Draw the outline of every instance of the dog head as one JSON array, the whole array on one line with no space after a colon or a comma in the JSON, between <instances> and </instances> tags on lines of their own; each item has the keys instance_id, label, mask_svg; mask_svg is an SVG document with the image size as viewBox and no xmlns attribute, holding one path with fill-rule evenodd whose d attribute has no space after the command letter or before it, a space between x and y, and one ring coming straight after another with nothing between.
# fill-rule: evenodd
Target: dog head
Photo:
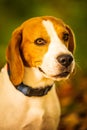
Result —
<instances>
[{"instance_id":1,"label":"dog head","mask_svg":"<svg viewBox=\"0 0 87 130\"><path fill-rule=\"evenodd\" d=\"M65 78L67 78L73 71L75 64L73 56L73 53L75 46L74 34L73 33L69 26L66 25L62 20L49 16L46 16L42 17L38 17L30 19L26 21L19 27L13 32L12 37L10 41L9 45L7 49L7 55L6 53L7 59L7 63L9 64L10 72L10 78L13 84L16 85L17 85L22 82L24 74L24 66L30 67L34 67L38 68L41 73L47 78L50 78L54 80L59 80Z\"/></svg>"}]
</instances>

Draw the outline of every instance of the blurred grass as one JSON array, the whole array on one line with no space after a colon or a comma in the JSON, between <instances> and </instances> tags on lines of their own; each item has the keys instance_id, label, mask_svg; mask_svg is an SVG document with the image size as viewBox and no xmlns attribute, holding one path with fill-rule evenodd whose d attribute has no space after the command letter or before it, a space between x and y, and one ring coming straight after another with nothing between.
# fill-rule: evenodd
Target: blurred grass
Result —
<instances>
[{"instance_id":1,"label":"blurred grass","mask_svg":"<svg viewBox=\"0 0 87 130\"><path fill-rule=\"evenodd\" d=\"M4 66L3 65L5 64L5 46L0 46L0 68Z\"/></svg>"}]
</instances>

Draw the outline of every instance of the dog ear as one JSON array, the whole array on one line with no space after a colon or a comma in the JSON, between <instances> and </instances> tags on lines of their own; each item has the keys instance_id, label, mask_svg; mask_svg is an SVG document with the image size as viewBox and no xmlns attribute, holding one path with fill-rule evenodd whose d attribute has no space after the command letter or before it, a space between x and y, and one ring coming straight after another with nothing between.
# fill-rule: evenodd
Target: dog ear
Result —
<instances>
[{"instance_id":1,"label":"dog ear","mask_svg":"<svg viewBox=\"0 0 87 130\"><path fill-rule=\"evenodd\" d=\"M10 75L10 79L15 86L21 83L23 78L24 72L24 68L20 53L20 45L22 41L22 27L17 28L12 34L12 37L9 44L6 52L6 56L7 62L9 66L10 72L9 77Z\"/></svg>"},{"instance_id":2,"label":"dog ear","mask_svg":"<svg viewBox=\"0 0 87 130\"><path fill-rule=\"evenodd\" d=\"M69 32L70 37L68 47L69 51L71 51L73 53L76 47L75 42L75 37L73 32L69 26L67 24L66 28Z\"/></svg>"}]
</instances>

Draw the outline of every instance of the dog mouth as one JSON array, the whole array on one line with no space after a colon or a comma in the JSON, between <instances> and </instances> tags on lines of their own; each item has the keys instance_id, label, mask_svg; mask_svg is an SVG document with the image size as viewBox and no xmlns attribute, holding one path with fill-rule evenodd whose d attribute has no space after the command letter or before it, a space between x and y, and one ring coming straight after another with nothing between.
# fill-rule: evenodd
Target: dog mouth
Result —
<instances>
[{"instance_id":1,"label":"dog mouth","mask_svg":"<svg viewBox=\"0 0 87 130\"><path fill-rule=\"evenodd\" d=\"M67 71L66 71L64 72L63 72L57 75L53 76L55 78L59 77L62 78L66 77L71 73Z\"/></svg>"},{"instance_id":2,"label":"dog mouth","mask_svg":"<svg viewBox=\"0 0 87 130\"><path fill-rule=\"evenodd\" d=\"M70 73L70 71L65 71L63 72L58 74L53 76L53 75L50 77L57 78L62 78L67 77ZM42 69L42 68L39 67L39 72L40 70L43 74L47 75Z\"/></svg>"},{"instance_id":3,"label":"dog mouth","mask_svg":"<svg viewBox=\"0 0 87 130\"><path fill-rule=\"evenodd\" d=\"M45 74L47 74L39 67L38 66L39 71L40 71Z\"/></svg>"}]
</instances>

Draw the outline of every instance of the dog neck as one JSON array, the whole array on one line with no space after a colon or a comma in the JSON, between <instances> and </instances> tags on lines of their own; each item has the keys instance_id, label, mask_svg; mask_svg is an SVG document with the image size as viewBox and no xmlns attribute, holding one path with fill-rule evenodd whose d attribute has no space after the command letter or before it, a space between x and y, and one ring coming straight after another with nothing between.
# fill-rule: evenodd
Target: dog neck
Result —
<instances>
[{"instance_id":1,"label":"dog neck","mask_svg":"<svg viewBox=\"0 0 87 130\"><path fill-rule=\"evenodd\" d=\"M45 77L42 73L43 72L40 72L38 68L33 68L35 67L29 68L30 67L25 67L24 70L24 74L23 83L27 85L33 87L31 88L36 88L43 87L43 88L48 85L51 85L55 82L53 80Z\"/></svg>"}]
</instances>

